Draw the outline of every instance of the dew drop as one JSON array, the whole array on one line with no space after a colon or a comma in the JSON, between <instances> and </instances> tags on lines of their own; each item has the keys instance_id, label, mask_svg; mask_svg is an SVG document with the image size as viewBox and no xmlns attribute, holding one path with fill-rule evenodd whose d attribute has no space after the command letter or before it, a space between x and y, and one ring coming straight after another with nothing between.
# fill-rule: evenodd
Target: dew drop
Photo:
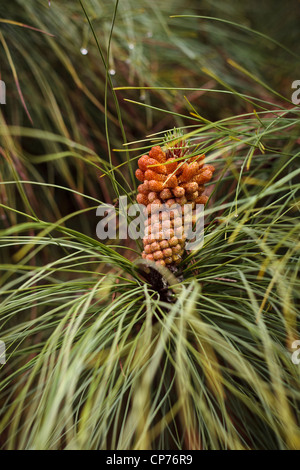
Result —
<instances>
[{"instance_id":1,"label":"dew drop","mask_svg":"<svg viewBox=\"0 0 300 470\"><path fill-rule=\"evenodd\" d=\"M116 72L114 69L110 69L109 72L109 74L113 76L114 74L115 76Z\"/></svg>"},{"instance_id":2,"label":"dew drop","mask_svg":"<svg viewBox=\"0 0 300 470\"><path fill-rule=\"evenodd\" d=\"M87 55L88 54L88 50L86 48L82 47L80 50L81 54L83 55Z\"/></svg>"},{"instance_id":3,"label":"dew drop","mask_svg":"<svg viewBox=\"0 0 300 470\"><path fill-rule=\"evenodd\" d=\"M130 50L133 50L134 48L135 47L133 43L129 43L128 46Z\"/></svg>"}]
</instances>

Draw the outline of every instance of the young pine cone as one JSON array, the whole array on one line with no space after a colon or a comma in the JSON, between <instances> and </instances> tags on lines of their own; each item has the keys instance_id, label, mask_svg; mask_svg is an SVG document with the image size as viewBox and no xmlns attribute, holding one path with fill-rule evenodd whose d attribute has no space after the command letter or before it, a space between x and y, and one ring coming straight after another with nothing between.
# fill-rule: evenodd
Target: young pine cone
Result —
<instances>
[{"instance_id":1,"label":"young pine cone","mask_svg":"<svg viewBox=\"0 0 300 470\"><path fill-rule=\"evenodd\" d=\"M208 196L203 195L205 183L210 182L215 168L211 165L204 165L204 155L191 157L185 161L180 160L176 161L173 153L169 151L165 153L160 146L154 146L148 155L143 155L138 161L139 167L136 171L136 177L141 183L138 188L137 202L145 206L145 211L148 217L145 223L145 235L143 239L144 249L142 257L165 266L175 265L181 262L185 244L185 236L182 232L184 212L170 209L175 203L182 207L186 204L191 204L193 210L197 204L206 204ZM168 212L168 217L163 216Z\"/></svg>"}]
</instances>

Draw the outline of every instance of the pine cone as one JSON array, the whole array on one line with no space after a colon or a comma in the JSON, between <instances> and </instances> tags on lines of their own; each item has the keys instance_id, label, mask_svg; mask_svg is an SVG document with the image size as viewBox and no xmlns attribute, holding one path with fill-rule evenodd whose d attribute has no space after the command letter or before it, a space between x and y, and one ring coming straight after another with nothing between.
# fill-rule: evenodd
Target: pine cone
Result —
<instances>
[{"instance_id":1,"label":"pine cone","mask_svg":"<svg viewBox=\"0 0 300 470\"><path fill-rule=\"evenodd\" d=\"M145 206L145 212L148 216L145 225L145 235L143 239L144 249L142 257L168 267L180 263L184 252L185 236L182 232L184 213L169 209L176 204L183 206L189 202L194 210L196 204L206 204L208 196L203 195L205 183L210 182L215 168L211 165L204 165L204 155L192 156L185 161L176 159L185 154L177 147L175 152L170 151L164 152L159 145L150 150L149 155L143 155L138 161L139 168L136 172L136 177L142 184L138 186L137 202ZM159 212L162 207L163 211Z\"/></svg>"}]
</instances>

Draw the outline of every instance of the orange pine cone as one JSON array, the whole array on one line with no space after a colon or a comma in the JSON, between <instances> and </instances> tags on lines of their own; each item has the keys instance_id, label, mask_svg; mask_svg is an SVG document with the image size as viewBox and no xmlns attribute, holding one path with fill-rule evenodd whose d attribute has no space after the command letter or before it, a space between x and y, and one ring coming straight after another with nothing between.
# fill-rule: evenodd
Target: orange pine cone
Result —
<instances>
[{"instance_id":1,"label":"orange pine cone","mask_svg":"<svg viewBox=\"0 0 300 470\"><path fill-rule=\"evenodd\" d=\"M170 153L170 151L164 152L160 146L153 146L148 155L143 155L138 161L139 168L135 171L137 179L143 183L138 186L137 202L145 206L145 212L149 216L145 223L145 235L143 239L144 250L141 257L155 262L163 266L169 266L179 264L184 253L185 237L182 232L184 211L172 210L172 204L183 206L189 202L194 210L196 204L205 204L209 198L202 194L204 190L204 184L211 180L214 170L213 165L204 165L204 155L199 155L187 158L184 163L180 148L175 146L176 150ZM158 211L165 207L165 212Z\"/></svg>"}]
</instances>

